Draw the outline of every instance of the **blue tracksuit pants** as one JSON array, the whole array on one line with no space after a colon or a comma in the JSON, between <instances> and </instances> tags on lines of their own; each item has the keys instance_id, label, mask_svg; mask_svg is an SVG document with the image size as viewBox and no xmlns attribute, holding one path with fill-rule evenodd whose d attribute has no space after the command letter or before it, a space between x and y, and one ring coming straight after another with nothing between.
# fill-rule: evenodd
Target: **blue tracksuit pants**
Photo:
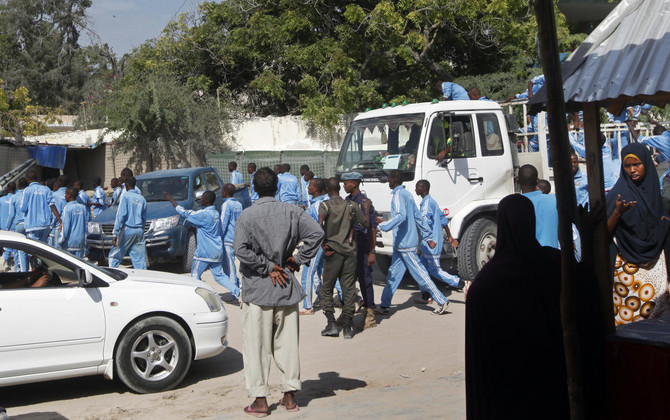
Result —
<instances>
[{"instance_id":1,"label":"blue tracksuit pants","mask_svg":"<svg viewBox=\"0 0 670 420\"><path fill-rule=\"evenodd\" d=\"M452 275L443 270L442 270L439 259L440 255L433 255L426 252L422 252L420 259L421 263L425 266L431 276L436 279L454 288L458 288L460 280L458 276Z\"/></svg>"},{"instance_id":2,"label":"blue tracksuit pants","mask_svg":"<svg viewBox=\"0 0 670 420\"><path fill-rule=\"evenodd\" d=\"M117 246L110 251L109 258L109 267L118 267L125 256L129 253L132 264L135 269L147 269L146 254L144 232L144 228L134 228L125 227L121 231L117 239Z\"/></svg>"},{"instance_id":3,"label":"blue tracksuit pants","mask_svg":"<svg viewBox=\"0 0 670 420\"><path fill-rule=\"evenodd\" d=\"M437 288L431 279L428 272L421 262L415 250L401 251L394 249L392 256L392 262L387 277L387 281L382 293L381 305L384 309L390 306L392 298L400 283L406 271L408 270L421 289L430 293L436 303L443 305L447 300L441 292Z\"/></svg>"},{"instance_id":4,"label":"blue tracksuit pants","mask_svg":"<svg viewBox=\"0 0 670 420\"><path fill-rule=\"evenodd\" d=\"M234 251L232 243L224 243L224 251L223 260L222 264L223 272L235 285L239 290L240 282L236 272L235 260Z\"/></svg>"},{"instance_id":5,"label":"blue tracksuit pants","mask_svg":"<svg viewBox=\"0 0 670 420\"><path fill-rule=\"evenodd\" d=\"M46 228L38 229L31 230L30 232L26 232L26 236L27 238L37 240L42 242L47 243L48 238L49 234L49 229L47 226Z\"/></svg>"},{"instance_id":6,"label":"blue tracksuit pants","mask_svg":"<svg viewBox=\"0 0 670 420\"><path fill-rule=\"evenodd\" d=\"M321 282L324 264L323 249L319 246L316 256L311 259L309 266L305 265L302 268L301 282L303 290L306 295L303 302L303 308L308 309L312 309L313 305L312 301L315 285L319 285Z\"/></svg>"},{"instance_id":7,"label":"blue tracksuit pants","mask_svg":"<svg viewBox=\"0 0 670 420\"><path fill-rule=\"evenodd\" d=\"M198 259L194 259L191 271L191 277L201 280L201 277L205 270L210 269L215 281L232 292L232 293L235 298L239 298L240 290L238 286L233 282L229 276L225 274L221 262L206 261Z\"/></svg>"}]
</instances>

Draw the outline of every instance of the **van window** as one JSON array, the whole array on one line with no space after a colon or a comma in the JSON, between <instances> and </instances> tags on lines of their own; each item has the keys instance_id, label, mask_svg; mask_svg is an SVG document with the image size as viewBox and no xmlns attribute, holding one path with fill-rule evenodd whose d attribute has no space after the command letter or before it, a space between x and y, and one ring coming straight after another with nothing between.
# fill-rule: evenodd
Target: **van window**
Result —
<instances>
[{"instance_id":1,"label":"van window","mask_svg":"<svg viewBox=\"0 0 670 420\"><path fill-rule=\"evenodd\" d=\"M204 191L205 189L205 185L202 177L202 173L194 176L193 181L193 194L194 194L200 191Z\"/></svg>"},{"instance_id":2,"label":"van window","mask_svg":"<svg viewBox=\"0 0 670 420\"><path fill-rule=\"evenodd\" d=\"M468 115L456 115L451 117L451 123L460 122L463 128L463 138L458 141L452 141L452 152L453 158L470 158L476 156L476 147L473 134L473 126L471 117ZM447 139L450 134L449 126L450 122L449 118L435 117L432 122L429 137L427 143L426 155L430 158L436 158L437 154L445 148L447 143Z\"/></svg>"},{"instance_id":3,"label":"van window","mask_svg":"<svg viewBox=\"0 0 670 420\"><path fill-rule=\"evenodd\" d=\"M221 188L221 186L217 177L214 172L210 171L209 172L205 172L205 177L207 181L208 189L209 191L218 192Z\"/></svg>"},{"instance_id":4,"label":"van window","mask_svg":"<svg viewBox=\"0 0 670 420\"><path fill-rule=\"evenodd\" d=\"M477 114L477 120L481 146L483 156L498 156L504 154L503 139L500 130L497 116L492 113L487 113L485 114Z\"/></svg>"}]
</instances>

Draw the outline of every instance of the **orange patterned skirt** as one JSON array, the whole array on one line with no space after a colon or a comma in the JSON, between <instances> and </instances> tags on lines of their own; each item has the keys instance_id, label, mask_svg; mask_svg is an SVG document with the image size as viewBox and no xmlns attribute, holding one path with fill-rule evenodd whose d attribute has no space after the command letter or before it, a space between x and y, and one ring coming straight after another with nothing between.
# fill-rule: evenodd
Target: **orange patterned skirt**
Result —
<instances>
[{"instance_id":1,"label":"orange patterned skirt","mask_svg":"<svg viewBox=\"0 0 670 420\"><path fill-rule=\"evenodd\" d=\"M667 308L668 279L663 251L656 260L640 265L629 263L624 260L617 253L614 275L614 288L613 292L614 312L616 325L620 325L656 317Z\"/></svg>"}]
</instances>

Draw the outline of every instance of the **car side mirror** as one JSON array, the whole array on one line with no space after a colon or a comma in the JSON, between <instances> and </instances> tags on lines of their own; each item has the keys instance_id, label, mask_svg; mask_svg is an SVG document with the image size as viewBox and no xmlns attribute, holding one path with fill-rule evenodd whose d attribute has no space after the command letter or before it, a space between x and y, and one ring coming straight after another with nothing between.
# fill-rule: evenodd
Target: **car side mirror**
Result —
<instances>
[{"instance_id":1,"label":"car side mirror","mask_svg":"<svg viewBox=\"0 0 670 420\"><path fill-rule=\"evenodd\" d=\"M77 269L76 268L76 272L78 280L80 285L84 287L92 284L92 276L91 274L88 270L81 268Z\"/></svg>"},{"instance_id":2,"label":"car side mirror","mask_svg":"<svg viewBox=\"0 0 670 420\"><path fill-rule=\"evenodd\" d=\"M519 126L515 117L514 114L504 114L507 127L508 134L510 134L510 141L511 140L513 140L518 132L519 128ZM514 134L514 136L511 135L512 134Z\"/></svg>"}]
</instances>

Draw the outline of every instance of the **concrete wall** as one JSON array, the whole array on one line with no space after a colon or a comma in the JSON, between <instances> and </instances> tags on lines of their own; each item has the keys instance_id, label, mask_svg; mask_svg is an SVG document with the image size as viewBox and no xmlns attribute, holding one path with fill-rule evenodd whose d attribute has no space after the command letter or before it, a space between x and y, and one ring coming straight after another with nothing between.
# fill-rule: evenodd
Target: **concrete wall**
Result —
<instances>
[{"instance_id":1,"label":"concrete wall","mask_svg":"<svg viewBox=\"0 0 670 420\"><path fill-rule=\"evenodd\" d=\"M280 117L249 118L231 121L231 133L223 138L234 151L272 151L295 150L308 150L331 151L338 150L344 137L348 124L344 123L330 130L326 130L310 124L300 116L286 116Z\"/></svg>"}]
</instances>

